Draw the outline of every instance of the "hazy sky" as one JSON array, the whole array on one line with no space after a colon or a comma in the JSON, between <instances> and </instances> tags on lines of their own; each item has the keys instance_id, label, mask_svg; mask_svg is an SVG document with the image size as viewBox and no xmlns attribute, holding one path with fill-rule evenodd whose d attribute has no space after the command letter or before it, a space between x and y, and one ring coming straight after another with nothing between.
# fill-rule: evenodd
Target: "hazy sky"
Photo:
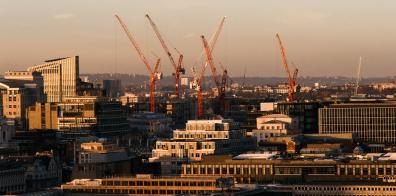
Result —
<instances>
[{"instance_id":1,"label":"hazy sky","mask_svg":"<svg viewBox=\"0 0 396 196\"><path fill-rule=\"evenodd\" d=\"M42 63L46 59L59 57L79 55L81 73L97 73L110 72L146 74L147 72L113 15L119 13L152 63L156 59L152 52L162 57L161 69L167 75L171 73L172 68L148 22L144 16L149 13L167 39L174 46L184 53L185 65L188 70L200 55L202 44L199 36L203 34L210 38L222 16L227 16L226 23L215 50L215 62L221 61L228 69L231 76L241 76L246 65L248 76L285 76L277 43L275 39L275 33L279 32L284 42L289 60L298 65L301 76L355 76L359 56L363 56L362 76L396 76L396 0L282 0L134 0L0 0L0 73L9 70L23 70L29 66Z\"/></svg>"}]
</instances>

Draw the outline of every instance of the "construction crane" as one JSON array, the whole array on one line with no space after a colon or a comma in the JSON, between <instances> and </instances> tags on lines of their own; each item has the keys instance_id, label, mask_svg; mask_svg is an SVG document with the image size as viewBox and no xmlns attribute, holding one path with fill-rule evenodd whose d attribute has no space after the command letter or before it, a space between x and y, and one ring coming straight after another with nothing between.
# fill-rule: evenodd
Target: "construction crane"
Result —
<instances>
[{"instance_id":1,"label":"construction crane","mask_svg":"<svg viewBox=\"0 0 396 196\"><path fill-rule=\"evenodd\" d=\"M223 16L221 19L221 20L216 30L214 35L212 37L210 41L210 50L212 53L214 49L220 34L225 22L226 16ZM205 50L203 49L199 57L199 59L201 59L205 52ZM197 60L193 65L194 68L197 63Z\"/></svg>"},{"instance_id":2,"label":"construction crane","mask_svg":"<svg viewBox=\"0 0 396 196\"><path fill-rule=\"evenodd\" d=\"M225 104L225 84L227 75L227 71L225 70L224 70L222 78L222 83L220 83L215 65L213 59L212 53L210 49L207 41L203 35L201 37L204 47L206 56L206 60L210 66L211 68L212 76L217 88L219 96L220 106L220 114L222 115L224 114ZM224 86L223 88L223 79L225 79Z\"/></svg>"},{"instance_id":3,"label":"construction crane","mask_svg":"<svg viewBox=\"0 0 396 196\"><path fill-rule=\"evenodd\" d=\"M176 63L172 55L172 54L166 44L165 41L160 33L158 28L154 22L147 13L145 17L149 20L150 24L154 31L161 44L161 45L168 57L171 63L175 70L175 74L174 72L173 74L175 78L175 94L178 99L180 95L180 76L181 74L185 74L185 70L183 67L183 62L182 64L183 59L183 55L175 48L175 49L179 54L179 59L177 65Z\"/></svg>"},{"instance_id":4,"label":"construction crane","mask_svg":"<svg viewBox=\"0 0 396 196\"><path fill-rule=\"evenodd\" d=\"M151 112L155 112L155 92L156 80L161 79L162 75L158 70L159 70L160 58L157 58L157 60L153 70L150 65L144 54L141 50L138 44L125 24L122 20L118 15L114 15L119 22L127 36L128 37L139 56L145 65L150 75L150 110Z\"/></svg>"},{"instance_id":5,"label":"construction crane","mask_svg":"<svg viewBox=\"0 0 396 196\"><path fill-rule=\"evenodd\" d=\"M362 58L360 55L359 62L357 72L356 84L355 89L355 95L359 94L358 93L359 85L359 83L361 79L361 68L362 62Z\"/></svg>"},{"instance_id":6,"label":"construction crane","mask_svg":"<svg viewBox=\"0 0 396 196\"><path fill-rule=\"evenodd\" d=\"M288 87L289 85L288 94L288 102L292 102L294 101L294 97L297 80L298 69L296 68L293 74L293 76L291 73L289 69L288 63L284 47L282 42L278 33L276 33L276 37L279 43L280 50L283 61L283 65L288 77Z\"/></svg>"},{"instance_id":7,"label":"construction crane","mask_svg":"<svg viewBox=\"0 0 396 196\"><path fill-rule=\"evenodd\" d=\"M196 89L197 93L197 95L198 117L202 117L203 113L202 104L202 81L204 77L204 74L208 65L208 64L205 60L205 63L203 64L201 69L199 73L197 74L195 71L195 66L192 66L191 70L193 75L193 80L194 88ZM227 17L223 16L225 17L222 17L220 23L215 32L211 40L210 45L210 51L213 52L220 34L223 26L224 26L225 18ZM205 51L205 48L201 54L201 57Z\"/></svg>"}]
</instances>

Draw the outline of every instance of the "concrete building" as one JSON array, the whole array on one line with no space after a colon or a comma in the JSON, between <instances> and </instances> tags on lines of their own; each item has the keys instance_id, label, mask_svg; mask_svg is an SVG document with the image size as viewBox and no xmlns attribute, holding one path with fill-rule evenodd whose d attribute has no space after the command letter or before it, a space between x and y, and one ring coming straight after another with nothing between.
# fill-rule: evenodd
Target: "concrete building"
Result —
<instances>
[{"instance_id":1,"label":"concrete building","mask_svg":"<svg viewBox=\"0 0 396 196\"><path fill-rule=\"evenodd\" d=\"M40 72L32 71L6 71L4 75L4 79L10 80L23 81L29 81L34 83L38 85L43 91L44 82L43 78Z\"/></svg>"},{"instance_id":2,"label":"concrete building","mask_svg":"<svg viewBox=\"0 0 396 196\"><path fill-rule=\"evenodd\" d=\"M291 103L283 102L281 103L277 103L275 109L274 113L283 114L298 118L299 124L299 129L304 133L318 133L318 114L319 108L322 108L331 103L325 102L305 102Z\"/></svg>"},{"instance_id":3,"label":"concrete building","mask_svg":"<svg viewBox=\"0 0 396 196\"><path fill-rule=\"evenodd\" d=\"M133 114L132 116L128 117L129 126L133 131L137 131L143 133L147 133L145 134L153 136L156 135L163 135L170 132L171 131L172 119L160 113L144 112L143 113Z\"/></svg>"},{"instance_id":4,"label":"concrete building","mask_svg":"<svg viewBox=\"0 0 396 196\"><path fill-rule=\"evenodd\" d=\"M66 134L93 134L100 137L107 137L116 136L124 134L128 131L128 124L125 113L123 111L119 102L111 101L107 97L85 96L75 97L64 98L63 102L58 104L58 125L60 131Z\"/></svg>"},{"instance_id":5,"label":"concrete building","mask_svg":"<svg viewBox=\"0 0 396 196\"><path fill-rule=\"evenodd\" d=\"M35 71L41 73L43 77L44 83L44 92L47 96L47 102L61 102L63 98L72 97L77 95L77 85L79 77L79 59L78 55L73 57L70 57L47 60L44 64L38 65L28 68L28 71L31 72Z\"/></svg>"},{"instance_id":6,"label":"concrete building","mask_svg":"<svg viewBox=\"0 0 396 196\"><path fill-rule=\"evenodd\" d=\"M76 166L73 168L72 177L73 179L80 178L88 179L101 178L111 175L127 175L131 173L131 159L128 155L125 149L117 146L116 144L108 142L104 140L101 140L97 142L91 142L81 143L80 148L78 151L77 162Z\"/></svg>"},{"instance_id":7,"label":"concrete building","mask_svg":"<svg viewBox=\"0 0 396 196\"><path fill-rule=\"evenodd\" d=\"M227 178L207 177L192 177L164 176L158 177L160 176L145 175L141 174L134 177L116 177L101 179L94 179L90 180L86 179L77 179L62 185L61 187L63 191L64 195L91 195L98 194L105 195L103 194L124 195L208 195L211 193L222 193L230 187L233 186L233 182Z\"/></svg>"},{"instance_id":8,"label":"concrete building","mask_svg":"<svg viewBox=\"0 0 396 196\"><path fill-rule=\"evenodd\" d=\"M73 135L95 135L100 137L105 136L115 136L123 134L128 131L128 122L119 102L109 101L109 99L104 97L90 96L79 96L75 97L64 98L61 103L53 103L37 104L34 106L29 107L28 111L29 125L29 130L35 130L52 129L57 130L64 134L72 136Z\"/></svg>"},{"instance_id":9,"label":"concrete building","mask_svg":"<svg viewBox=\"0 0 396 196\"><path fill-rule=\"evenodd\" d=\"M158 140L152 152L152 157L150 158L150 162L161 162L161 165L163 173L180 173L180 167L177 162L200 161L204 156L212 154L235 154L254 149L256 148L254 138L247 138L245 130L239 128L238 124L230 120L189 120L186 124L186 130L180 130L178 129L173 131L173 138L169 140Z\"/></svg>"},{"instance_id":10,"label":"concrete building","mask_svg":"<svg viewBox=\"0 0 396 196\"><path fill-rule=\"evenodd\" d=\"M366 183L371 184L381 182L390 177L394 179L394 175L396 174L395 153L392 155L379 155L385 159L368 157L361 160L348 158L336 160L334 159L302 159L274 160L261 159L235 159L230 156L208 156L199 162L185 163L182 166L182 176L190 177L201 176L228 176L238 183L252 183L265 184L269 183L276 184L303 184L307 183L314 184L328 184L351 183Z\"/></svg>"},{"instance_id":11,"label":"concrete building","mask_svg":"<svg viewBox=\"0 0 396 196\"><path fill-rule=\"evenodd\" d=\"M55 103L37 103L33 106L29 106L27 110L28 131L29 130L55 130L59 129L58 122L58 105Z\"/></svg>"},{"instance_id":12,"label":"concrete building","mask_svg":"<svg viewBox=\"0 0 396 196\"><path fill-rule=\"evenodd\" d=\"M10 142L15 135L16 131L15 126L15 121L13 120L6 120L0 117L0 148L7 148L11 147L11 143Z\"/></svg>"},{"instance_id":13,"label":"concrete building","mask_svg":"<svg viewBox=\"0 0 396 196\"><path fill-rule=\"evenodd\" d=\"M356 134L361 142L369 143L392 144L396 144L396 103L346 103L344 104L336 104L320 109L319 110L319 131L321 134L342 133L352 133Z\"/></svg>"},{"instance_id":14,"label":"concrete building","mask_svg":"<svg viewBox=\"0 0 396 196\"><path fill-rule=\"evenodd\" d=\"M271 137L287 135L291 135L300 133L302 132L298 130L298 123L297 119L283 114L270 114L272 115L267 115L260 117L257 118L257 129L252 130L252 134L257 138L257 142L265 142L267 138Z\"/></svg>"},{"instance_id":15,"label":"concrete building","mask_svg":"<svg viewBox=\"0 0 396 196\"><path fill-rule=\"evenodd\" d=\"M26 127L25 123L26 111L27 107L33 105L37 102L43 102L43 95L39 85L35 83L31 82L14 80L0 80L0 91L2 95L3 116L8 119L12 119L16 120L17 127L21 128Z\"/></svg>"}]
</instances>

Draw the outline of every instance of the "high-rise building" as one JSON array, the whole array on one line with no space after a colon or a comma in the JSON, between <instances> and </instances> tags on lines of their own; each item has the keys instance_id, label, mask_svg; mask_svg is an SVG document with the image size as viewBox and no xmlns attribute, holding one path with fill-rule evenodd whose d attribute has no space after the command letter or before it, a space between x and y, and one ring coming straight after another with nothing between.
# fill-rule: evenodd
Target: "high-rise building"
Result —
<instances>
[{"instance_id":1,"label":"high-rise building","mask_svg":"<svg viewBox=\"0 0 396 196\"><path fill-rule=\"evenodd\" d=\"M344 104L334 104L324 108L319 109L319 132L323 134L334 133L355 133L361 142L371 143L396 144L396 103L346 103Z\"/></svg>"},{"instance_id":2,"label":"high-rise building","mask_svg":"<svg viewBox=\"0 0 396 196\"><path fill-rule=\"evenodd\" d=\"M63 98L77 96L77 90L79 74L79 59L78 55L73 57L61 58L44 61L46 62L44 64L38 65L28 68L28 71L31 72L36 71L41 73L43 77L44 83L44 92L47 96L47 102L61 102Z\"/></svg>"}]
</instances>

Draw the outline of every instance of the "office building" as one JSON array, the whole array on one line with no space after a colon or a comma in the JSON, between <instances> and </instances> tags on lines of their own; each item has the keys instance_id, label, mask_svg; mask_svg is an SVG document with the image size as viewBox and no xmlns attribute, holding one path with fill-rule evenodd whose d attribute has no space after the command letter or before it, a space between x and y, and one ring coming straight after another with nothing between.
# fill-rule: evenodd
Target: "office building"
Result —
<instances>
[{"instance_id":1,"label":"office building","mask_svg":"<svg viewBox=\"0 0 396 196\"><path fill-rule=\"evenodd\" d=\"M113 143L107 141L103 139L93 142L89 142L81 143L77 155L77 164L73 167L72 178L74 179L81 178L88 179L103 178L110 175L129 175L131 172L131 159L128 155L125 149L120 147Z\"/></svg>"},{"instance_id":2,"label":"office building","mask_svg":"<svg viewBox=\"0 0 396 196\"><path fill-rule=\"evenodd\" d=\"M28 72L39 72L42 74L44 82L44 92L47 96L47 102L62 102L63 98L72 97L77 95L77 90L79 75L79 59L78 55L73 57L70 57L47 60L44 64L38 65L28 68Z\"/></svg>"},{"instance_id":3,"label":"office building","mask_svg":"<svg viewBox=\"0 0 396 196\"><path fill-rule=\"evenodd\" d=\"M95 135L100 137L115 136L125 134L128 130L128 122L119 102L109 101L109 99L104 97L90 96L79 96L75 97L64 98L63 102L39 104L29 107L28 112L29 126L29 130L36 130L53 129L70 136L75 135Z\"/></svg>"},{"instance_id":4,"label":"office building","mask_svg":"<svg viewBox=\"0 0 396 196\"><path fill-rule=\"evenodd\" d=\"M237 159L227 155L215 155L203 157L203 160L197 162L185 163L182 166L182 176L188 177L203 176L228 176L238 183L252 183L265 184L269 183L284 184L325 183L329 184L340 183L375 183L382 182L385 177L392 177L396 174L395 153L381 154L372 156L368 156L364 159L352 159L348 158L342 159L286 159L261 159L253 158Z\"/></svg>"},{"instance_id":5,"label":"office building","mask_svg":"<svg viewBox=\"0 0 396 196\"><path fill-rule=\"evenodd\" d=\"M126 116L119 102L111 101L107 97L85 96L75 97L64 98L63 102L58 104L58 122L59 130L65 134L92 134L101 137L108 137L121 135L128 132L128 123L126 119Z\"/></svg>"},{"instance_id":6,"label":"office building","mask_svg":"<svg viewBox=\"0 0 396 196\"><path fill-rule=\"evenodd\" d=\"M208 195L212 193L222 193L228 189L228 188L233 186L233 182L229 178L209 177L191 177L169 176L156 176L140 174L133 177L115 177L100 179L77 179L62 185L61 188L65 196L80 194L92 195L97 194L130 195Z\"/></svg>"},{"instance_id":7,"label":"office building","mask_svg":"<svg viewBox=\"0 0 396 196\"><path fill-rule=\"evenodd\" d=\"M288 103L284 102L286 103L277 103L274 112L276 113L288 115L294 117L296 117L299 122L299 129L304 133L318 133L318 112L319 108L323 108L325 105L329 105L331 103L324 102L318 103L320 102L306 102L292 103Z\"/></svg>"},{"instance_id":8,"label":"office building","mask_svg":"<svg viewBox=\"0 0 396 196\"><path fill-rule=\"evenodd\" d=\"M28 130L55 130L59 129L58 122L58 105L55 103L36 103L35 105L31 106L29 106L26 112L27 114Z\"/></svg>"},{"instance_id":9,"label":"office building","mask_svg":"<svg viewBox=\"0 0 396 196\"><path fill-rule=\"evenodd\" d=\"M346 103L344 104L334 104L324 108L319 109L319 131L321 134L340 133L353 133L357 135L359 141L367 143L392 144L396 144L396 104L392 103Z\"/></svg>"},{"instance_id":10,"label":"office building","mask_svg":"<svg viewBox=\"0 0 396 196\"><path fill-rule=\"evenodd\" d=\"M0 80L0 91L2 95L3 116L8 119L12 119L16 120L17 126L19 128L26 127L25 123L26 111L27 107L33 105L37 102L42 102L44 97L40 88L40 86L33 82L16 80Z\"/></svg>"},{"instance_id":11,"label":"office building","mask_svg":"<svg viewBox=\"0 0 396 196\"><path fill-rule=\"evenodd\" d=\"M272 137L278 136L291 135L301 133L298 129L298 123L297 119L283 114L270 114L272 115L268 115L262 116L257 118L257 129L252 130L252 134L257 138L257 142L265 142L267 138Z\"/></svg>"},{"instance_id":12,"label":"office building","mask_svg":"<svg viewBox=\"0 0 396 196\"><path fill-rule=\"evenodd\" d=\"M180 162L197 161L201 160L204 156L212 154L235 154L254 149L256 148L255 138L246 138L246 130L239 128L238 123L236 123L231 120L189 120L186 124L186 129L182 130L178 129L173 131L173 138L169 140L158 140L155 145L155 149L153 149L151 159L150 157L150 162L161 162L162 171L167 174L169 172L174 173L180 173Z\"/></svg>"}]
</instances>

